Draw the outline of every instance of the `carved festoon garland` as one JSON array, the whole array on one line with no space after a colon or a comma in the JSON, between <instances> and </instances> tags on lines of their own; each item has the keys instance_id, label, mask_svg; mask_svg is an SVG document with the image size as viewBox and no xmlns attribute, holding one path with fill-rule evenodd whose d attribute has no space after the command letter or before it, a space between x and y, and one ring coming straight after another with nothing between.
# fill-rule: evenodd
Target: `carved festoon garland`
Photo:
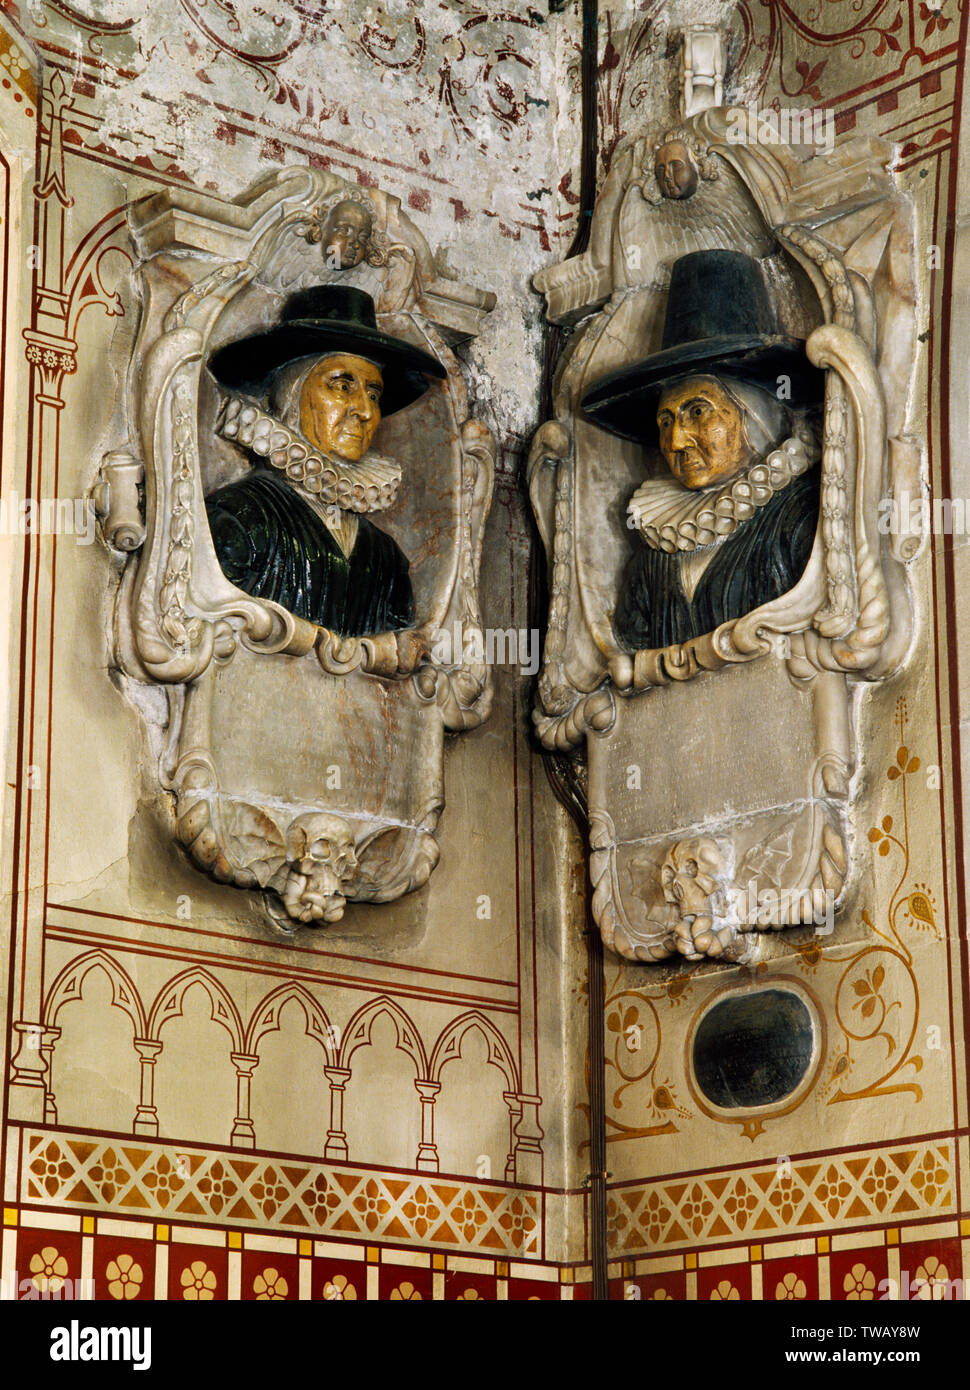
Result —
<instances>
[{"instance_id":1,"label":"carved festoon garland","mask_svg":"<svg viewBox=\"0 0 970 1390\"><path fill-rule=\"evenodd\" d=\"M602 688L586 695L578 694L564 678L563 661L566 650L569 602L572 582L572 549L573 465L571 436L559 421L549 421L537 432L529 457L530 490L533 494L538 480L537 469L551 465L556 467L555 517L549 618L539 682L541 706L533 711L533 718L542 746L562 752L580 742L588 728L605 731L612 725L615 713L613 693L609 688Z\"/></svg>"},{"instance_id":2,"label":"carved festoon garland","mask_svg":"<svg viewBox=\"0 0 970 1390\"><path fill-rule=\"evenodd\" d=\"M826 545L826 605L815 616L815 625L824 636L842 636L850 630L857 614L851 507L847 483L848 406L844 382L837 371L829 374L826 387L824 443L822 465L822 494L821 523ZM856 326L855 304L844 263L836 250L802 227L789 224L779 229L780 238L802 252L820 270L831 298L832 323L854 333Z\"/></svg>"},{"instance_id":3,"label":"carved festoon garland","mask_svg":"<svg viewBox=\"0 0 970 1390\"><path fill-rule=\"evenodd\" d=\"M462 429L462 478L460 524L462 539L462 554L457 585L458 622L462 637L461 651L452 652L452 664L423 664L414 675L414 686L421 699L436 701L446 728L460 730L476 727L487 717L491 707L491 693L476 583L477 569L480 562L484 516L475 524L476 499L491 489L494 472L494 440L476 421L470 421Z\"/></svg>"},{"instance_id":4,"label":"carved festoon garland","mask_svg":"<svg viewBox=\"0 0 970 1390\"><path fill-rule=\"evenodd\" d=\"M203 626L199 619L188 617L185 608L191 571L194 530L194 484L196 464L191 423L191 412L194 402L191 386L182 376L175 381L172 399L173 460L172 465L172 495L169 522L169 545L158 599L161 629L177 651L198 647L202 638Z\"/></svg>"}]
</instances>

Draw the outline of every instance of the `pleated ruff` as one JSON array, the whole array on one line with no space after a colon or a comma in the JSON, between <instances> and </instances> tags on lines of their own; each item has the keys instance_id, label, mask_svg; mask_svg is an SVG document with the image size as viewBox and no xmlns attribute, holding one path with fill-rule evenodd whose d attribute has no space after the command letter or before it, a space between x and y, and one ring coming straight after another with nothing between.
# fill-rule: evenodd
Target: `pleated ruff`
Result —
<instances>
[{"instance_id":1,"label":"pleated ruff","mask_svg":"<svg viewBox=\"0 0 970 1390\"><path fill-rule=\"evenodd\" d=\"M665 646L705 634L784 594L798 582L811 555L819 514L820 472L817 466L777 494L717 546L689 601L681 582L681 555L652 548L640 541L623 574L613 630L620 645L629 652Z\"/></svg>"}]
</instances>

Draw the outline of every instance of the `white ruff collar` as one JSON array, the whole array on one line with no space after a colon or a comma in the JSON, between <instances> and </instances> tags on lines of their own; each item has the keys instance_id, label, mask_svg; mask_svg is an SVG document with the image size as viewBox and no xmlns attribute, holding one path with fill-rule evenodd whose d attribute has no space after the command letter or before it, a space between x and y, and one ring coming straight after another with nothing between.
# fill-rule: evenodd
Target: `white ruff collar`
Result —
<instances>
[{"instance_id":1,"label":"white ruff collar","mask_svg":"<svg viewBox=\"0 0 970 1390\"><path fill-rule=\"evenodd\" d=\"M717 487L691 492L674 478L649 479L633 494L627 509L631 526L638 530L649 547L670 553L696 551L729 535L775 495L812 466L820 455L812 430L803 428L739 477Z\"/></svg>"},{"instance_id":2,"label":"white ruff collar","mask_svg":"<svg viewBox=\"0 0 970 1390\"><path fill-rule=\"evenodd\" d=\"M382 510L393 504L402 475L401 465L370 451L358 462L331 458L313 447L302 435L245 397L229 396L224 401L215 427L218 434L264 458L298 489L327 505L334 504L347 511L366 513Z\"/></svg>"}]
</instances>

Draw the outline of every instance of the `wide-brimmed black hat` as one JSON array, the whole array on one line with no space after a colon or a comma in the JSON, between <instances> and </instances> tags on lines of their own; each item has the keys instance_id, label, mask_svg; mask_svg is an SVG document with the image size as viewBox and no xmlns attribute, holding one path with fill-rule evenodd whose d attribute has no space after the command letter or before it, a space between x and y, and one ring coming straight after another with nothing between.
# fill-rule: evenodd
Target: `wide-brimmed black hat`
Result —
<instances>
[{"instance_id":1,"label":"wide-brimmed black hat","mask_svg":"<svg viewBox=\"0 0 970 1390\"><path fill-rule=\"evenodd\" d=\"M365 291L351 287L324 284L291 294L283 305L278 326L229 343L212 354L207 365L219 383L257 396L264 392L275 371L304 357L318 357L331 353L352 353L374 362L381 370L384 383L380 406L382 416L390 415L412 403L427 390L430 378L445 378L445 368L431 355L401 339L378 330L373 299Z\"/></svg>"},{"instance_id":2,"label":"wide-brimmed black hat","mask_svg":"<svg viewBox=\"0 0 970 1390\"><path fill-rule=\"evenodd\" d=\"M656 402L663 388L674 381L694 374L717 375L753 383L775 392L779 375L791 380L790 403L797 405L820 399L824 375L807 361L804 341L785 335L780 329L762 266L756 258L736 251L715 250L690 253L678 259L673 266L660 351L597 380L583 395L581 406L596 424L619 436L647 443L656 441Z\"/></svg>"}]
</instances>

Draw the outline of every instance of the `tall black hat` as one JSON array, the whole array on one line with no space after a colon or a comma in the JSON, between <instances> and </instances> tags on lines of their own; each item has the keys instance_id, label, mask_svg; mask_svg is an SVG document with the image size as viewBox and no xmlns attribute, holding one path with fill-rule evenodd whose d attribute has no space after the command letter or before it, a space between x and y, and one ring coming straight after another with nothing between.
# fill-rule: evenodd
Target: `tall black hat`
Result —
<instances>
[{"instance_id":1,"label":"tall black hat","mask_svg":"<svg viewBox=\"0 0 970 1390\"><path fill-rule=\"evenodd\" d=\"M219 383L257 396L263 393L275 371L304 357L318 357L331 353L352 353L374 362L381 369L384 385L381 401L381 416L387 416L409 405L427 390L430 378L445 378L446 370L432 355L377 328L373 298L362 290L349 286L323 285L296 292L285 299L278 326L235 341L217 350L209 359L208 367Z\"/></svg>"},{"instance_id":2,"label":"tall black hat","mask_svg":"<svg viewBox=\"0 0 970 1390\"><path fill-rule=\"evenodd\" d=\"M824 375L807 361L804 341L782 334L761 265L756 258L733 250L697 251L679 258L672 267L661 351L598 379L585 393L580 404L597 425L621 437L649 443L656 439L655 405L663 388L674 380L696 374L715 374L752 383L774 391L780 374L790 378L792 404L820 399Z\"/></svg>"}]
</instances>

